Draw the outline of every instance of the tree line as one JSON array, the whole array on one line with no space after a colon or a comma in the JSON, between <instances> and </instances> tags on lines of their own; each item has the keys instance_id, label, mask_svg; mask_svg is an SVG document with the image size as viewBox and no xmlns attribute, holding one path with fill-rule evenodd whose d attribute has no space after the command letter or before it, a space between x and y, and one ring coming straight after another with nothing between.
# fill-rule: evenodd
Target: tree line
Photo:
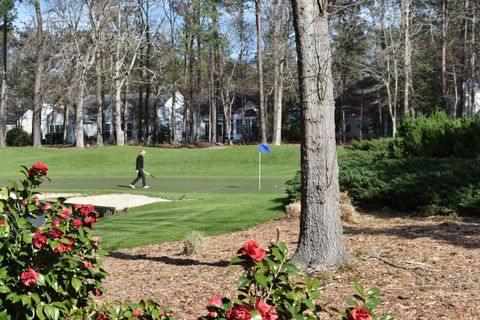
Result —
<instances>
[{"instance_id":1,"label":"tree line","mask_svg":"<svg viewBox=\"0 0 480 320\"><path fill-rule=\"evenodd\" d=\"M173 112L168 129L169 142L208 140L232 143L232 122L235 111L240 115L242 137L246 137L246 116L247 100L253 100L258 107L256 127L259 141L280 144L285 138L300 140L299 112L300 106L292 4L285 0L135 0L85 0L17 1L7 0L0 5L2 29L0 112L0 146L5 146L7 117L16 118L29 108L33 110L33 146L41 146L41 109L46 102L63 114L65 123L73 114L76 130L76 147L84 147L83 121L85 113L85 98L90 95L96 96L97 126L96 145L103 146L105 137L105 107L113 108L114 144L126 145L125 103L129 95L136 99L132 124L133 140L149 143L158 143L162 131L157 122L157 108L171 97L175 106L178 91L184 96L181 130ZM479 49L475 36L478 29L479 4L470 0L371 0L353 1L339 0L328 2L331 46L331 57L337 139L346 142L347 116L354 113L359 116L360 138L369 132L377 136L395 136L399 120L406 115L428 114L440 109L457 116L475 114L475 85L478 75L476 56ZM200 126L201 113L207 113L209 125L203 137Z\"/></svg>"}]
</instances>

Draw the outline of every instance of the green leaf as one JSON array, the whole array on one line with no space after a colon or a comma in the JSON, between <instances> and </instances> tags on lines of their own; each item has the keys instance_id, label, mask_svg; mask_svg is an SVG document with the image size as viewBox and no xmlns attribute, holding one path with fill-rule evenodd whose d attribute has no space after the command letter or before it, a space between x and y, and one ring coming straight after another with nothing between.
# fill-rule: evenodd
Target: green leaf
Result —
<instances>
[{"instance_id":1,"label":"green leaf","mask_svg":"<svg viewBox=\"0 0 480 320\"><path fill-rule=\"evenodd\" d=\"M394 320L395 318L391 315L386 315L381 318L383 320Z\"/></svg>"},{"instance_id":2,"label":"green leaf","mask_svg":"<svg viewBox=\"0 0 480 320\"><path fill-rule=\"evenodd\" d=\"M21 301L24 306L28 306L31 305L31 298L27 295L21 295Z\"/></svg>"},{"instance_id":3,"label":"green leaf","mask_svg":"<svg viewBox=\"0 0 480 320\"><path fill-rule=\"evenodd\" d=\"M11 289L7 286L0 286L0 293L5 293L3 294L7 293L10 293L11 291Z\"/></svg>"},{"instance_id":4,"label":"green leaf","mask_svg":"<svg viewBox=\"0 0 480 320\"><path fill-rule=\"evenodd\" d=\"M247 278L243 276L240 276L236 282L237 288L240 289L245 288L251 281Z\"/></svg>"},{"instance_id":5,"label":"green leaf","mask_svg":"<svg viewBox=\"0 0 480 320\"><path fill-rule=\"evenodd\" d=\"M38 305L36 308L36 314L39 320L45 320L45 317L43 313L43 307L42 305Z\"/></svg>"},{"instance_id":6,"label":"green leaf","mask_svg":"<svg viewBox=\"0 0 480 320\"><path fill-rule=\"evenodd\" d=\"M44 310L44 312L47 318L53 320L58 320L60 315L60 313L59 309L52 305L45 305Z\"/></svg>"},{"instance_id":7,"label":"green leaf","mask_svg":"<svg viewBox=\"0 0 480 320\"><path fill-rule=\"evenodd\" d=\"M367 293L369 297L375 297L379 296L381 292L380 289L376 288L369 289Z\"/></svg>"},{"instance_id":8,"label":"green leaf","mask_svg":"<svg viewBox=\"0 0 480 320\"><path fill-rule=\"evenodd\" d=\"M268 282L267 281L267 280L263 274L258 272L254 274L254 276L255 280L259 283L260 287L264 288L267 287Z\"/></svg>"},{"instance_id":9,"label":"green leaf","mask_svg":"<svg viewBox=\"0 0 480 320\"><path fill-rule=\"evenodd\" d=\"M373 312L380 304L381 303L379 299L375 298L370 298L365 302L364 307Z\"/></svg>"},{"instance_id":10,"label":"green leaf","mask_svg":"<svg viewBox=\"0 0 480 320\"><path fill-rule=\"evenodd\" d=\"M75 277L73 278L72 279L72 285L76 292L78 292L82 286L82 281L79 279Z\"/></svg>"},{"instance_id":11,"label":"green leaf","mask_svg":"<svg viewBox=\"0 0 480 320\"><path fill-rule=\"evenodd\" d=\"M366 294L366 292L364 288L360 283L356 282L354 282L354 284L355 288L359 295L363 298L365 298Z\"/></svg>"},{"instance_id":12,"label":"green leaf","mask_svg":"<svg viewBox=\"0 0 480 320\"><path fill-rule=\"evenodd\" d=\"M234 265L243 264L241 263L245 262L245 259L243 259L237 256L234 256L231 260L231 264Z\"/></svg>"}]
</instances>

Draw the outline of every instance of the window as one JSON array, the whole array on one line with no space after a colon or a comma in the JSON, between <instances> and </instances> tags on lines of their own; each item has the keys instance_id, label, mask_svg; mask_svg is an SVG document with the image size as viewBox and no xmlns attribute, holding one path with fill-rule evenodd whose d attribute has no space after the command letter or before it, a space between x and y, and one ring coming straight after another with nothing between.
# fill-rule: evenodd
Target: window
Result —
<instances>
[{"instance_id":1,"label":"window","mask_svg":"<svg viewBox=\"0 0 480 320\"><path fill-rule=\"evenodd\" d=\"M130 139L132 138L133 134L133 123L127 123L127 138Z\"/></svg>"},{"instance_id":2,"label":"window","mask_svg":"<svg viewBox=\"0 0 480 320\"><path fill-rule=\"evenodd\" d=\"M111 125L109 124L105 124L105 132L106 132L110 133L111 131Z\"/></svg>"},{"instance_id":3,"label":"window","mask_svg":"<svg viewBox=\"0 0 480 320\"><path fill-rule=\"evenodd\" d=\"M242 121L241 119L237 119L236 122L236 134L241 134L242 132Z\"/></svg>"},{"instance_id":4,"label":"window","mask_svg":"<svg viewBox=\"0 0 480 320\"><path fill-rule=\"evenodd\" d=\"M54 125L50 125L49 127L49 131L50 133L54 133L55 131L55 126Z\"/></svg>"}]
</instances>

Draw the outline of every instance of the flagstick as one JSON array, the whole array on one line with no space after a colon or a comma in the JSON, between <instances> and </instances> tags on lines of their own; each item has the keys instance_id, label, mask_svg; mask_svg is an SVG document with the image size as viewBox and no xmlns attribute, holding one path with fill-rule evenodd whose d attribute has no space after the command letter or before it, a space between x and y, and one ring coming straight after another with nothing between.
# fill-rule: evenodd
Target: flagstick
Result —
<instances>
[{"instance_id":1,"label":"flagstick","mask_svg":"<svg viewBox=\"0 0 480 320\"><path fill-rule=\"evenodd\" d=\"M261 189L261 152L259 152L259 182L258 186L260 192Z\"/></svg>"}]
</instances>

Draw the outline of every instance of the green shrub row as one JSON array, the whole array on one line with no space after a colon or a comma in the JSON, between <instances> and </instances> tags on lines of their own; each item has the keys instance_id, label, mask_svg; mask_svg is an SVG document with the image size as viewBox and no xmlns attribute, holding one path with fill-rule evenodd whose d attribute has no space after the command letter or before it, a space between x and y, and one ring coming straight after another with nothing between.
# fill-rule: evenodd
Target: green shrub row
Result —
<instances>
[{"instance_id":1,"label":"green shrub row","mask_svg":"<svg viewBox=\"0 0 480 320\"><path fill-rule=\"evenodd\" d=\"M448 157L465 158L478 158L480 155L480 119L476 117L472 117L456 118L449 116L443 112L439 112L429 116L420 115L415 118L407 117L400 124L397 137L393 143L396 149L405 157L417 157L440 158ZM399 152L394 155L398 156Z\"/></svg>"},{"instance_id":2,"label":"green shrub row","mask_svg":"<svg viewBox=\"0 0 480 320\"><path fill-rule=\"evenodd\" d=\"M6 142L8 146L28 146L32 144L32 135L25 131L20 127L16 128L13 128L8 131L6 137Z\"/></svg>"},{"instance_id":3,"label":"green shrub row","mask_svg":"<svg viewBox=\"0 0 480 320\"><path fill-rule=\"evenodd\" d=\"M341 189L348 192L358 204L371 206L382 207L386 206L396 210L415 211L427 214L450 214L454 213L467 214L477 214L480 210L480 160L472 159L434 159L430 158L398 159L378 158L376 154L368 151L352 150L347 149L339 153L340 174L339 179ZM300 177L298 173L295 177L287 182L286 190L290 200L294 201L300 199Z\"/></svg>"}]
</instances>

